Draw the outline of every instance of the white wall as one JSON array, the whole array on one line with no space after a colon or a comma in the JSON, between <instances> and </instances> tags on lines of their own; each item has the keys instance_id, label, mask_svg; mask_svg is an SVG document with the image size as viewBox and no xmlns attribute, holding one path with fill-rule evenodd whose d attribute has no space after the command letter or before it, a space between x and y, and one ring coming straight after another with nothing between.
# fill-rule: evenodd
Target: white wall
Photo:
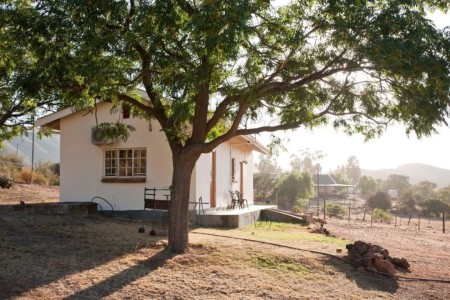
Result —
<instances>
[{"instance_id":1,"label":"white wall","mask_svg":"<svg viewBox=\"0 0 450 300\"><path fill-rule=\"evenodd\" d=\"M246 160L248 164L244 164L244 197L248 200L249 204L253 203L253 156L248 144L243 145L239 138L234 138L216 148L216 207L226 207L231 204L230 190L240 190L240 162ZM205 189L206 185L210 186L210 171L208 172L204 172L202 181L204 184ZM232 181L231 161L233 157L236 160L235 179L236 180ZM211 170L211 163L208 164L209 170ZM209 190L207 194L209 200ZM208 161L211 161L210 156Z\"/></svg>"},{"instance_id":2,"label":"white wall","mask_svg":"<svg viewBox=\"0 0 450 300\"><path fill-rule=\"evenodd\" d=\"M209 203L210 203L211 174L212 167L212 163L211 152L206 154L202 154L197 162L192 176L191 193L190 202L194 202L199 201L199 197L202 197L204 203ZM206 205L206 204L204 206L205 209L210 207L210 204ZM195 204L191 204L190 207L192 210Z\"/></svg>"},{"instance_id":3,"label":"white wall","mask_svg":"<svg viewBox=\"0 0 450 300\"><path fill-rule=\"evenodd\" d=\"M143 210L143 201L144 187L168 188L171 184L172 168L171 152L165 136L157 122L152 120L152 129L150 133L148 122L144 120L129 118L122 122L133 125L137 131L131 132L126 144L121 141L112 146L96 146L91 143L91 128L96 125L94 113L77 112L61 119L61 184L60 201L65 202L89 202L93 197L98 196L106 199L112 204L115 210ZM253 158L251 146L240 138L234 138L228 142L221 145L216 149L216 207L225 207L231 204L229 190L239 190L240 170L240 162L245 160L244 169L245 174L244 195L249 203L253 203ZM145 183L102 183L104 173L104 150L118 148L139 148L144 146L147 150L147 174ZM196 202L201 196L205 202L210 202L211 173L212 165L211 153L201 155L196 165L191 182L190 202ZM98 106L97 114L99 123L106 122L115 122L121 117L119 113L110 114L110 104L103 103ZM236 159L236 181L231 180L231 158ZM106 209L110 208L106 206L102 205ZM210 205L205 205L206 209Z\"/></svg>"},{"instance_id":4,"label":"white wall","mask_svg":"<svg viewBox=\"0 0 450 300\"><path fill-rule=\"evenodd\" d=\"M143 201L144 187L169 187L171 183L172 166L171 159L171 152L167 142L156 121L152 121L152 132L149 131L148 121L136 119L126 119L123 123L132 124L137 131L131 132L126 144L121 141L111 146L96 146L91 143L91 128L95 126L95 117L92 113L78 112L61 119L61 185L60 200L64 202L73 201L90 201L95 196L103 197L111 203L115 210L138 210L143 209ZM144 146L147 150L147 174L146 183L101 183L104 171L104 149L125 148L137 148ZM119 114L110 114L110 104L103 103L99 105L97 114L99 123L106 122L116 122L119 118Z\"/></svg>"}]
</instances>

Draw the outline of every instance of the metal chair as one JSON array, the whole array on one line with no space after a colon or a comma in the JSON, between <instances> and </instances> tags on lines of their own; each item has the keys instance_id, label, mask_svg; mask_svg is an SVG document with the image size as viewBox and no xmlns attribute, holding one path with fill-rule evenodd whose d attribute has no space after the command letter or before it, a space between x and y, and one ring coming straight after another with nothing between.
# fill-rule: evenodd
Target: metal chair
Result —
<instances>
[{"instance_id":1,"label":"metal chair","mask_svg":"<svg viewBox=\"0 0 450 300\"><path fill-rule=\"evenodd\" d=\"M238 198L239 208L244 208L245 206L246 205L248 209L249 207L247 199L242 198L242 196L240 192L236 190L235 193L236 197Z\"/></svg>"},{"instance_id":2,"label":"metal chair","mask_svg":"<svg viewBox=\"0 0 450 300\"><path fill-rule=\"evenodd\" d=\"M231 207L229 208L234 209L237 207L239 207L240 203L239 205L239 199L235 193L236 192L234 192L230 190L229 192L231 197Z\"/></svg>"}]
</instances>

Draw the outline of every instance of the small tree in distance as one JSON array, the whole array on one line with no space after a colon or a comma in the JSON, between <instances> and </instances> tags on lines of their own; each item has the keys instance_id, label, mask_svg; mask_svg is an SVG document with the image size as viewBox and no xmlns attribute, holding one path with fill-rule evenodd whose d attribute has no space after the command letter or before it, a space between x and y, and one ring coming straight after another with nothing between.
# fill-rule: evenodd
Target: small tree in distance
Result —
<instances>
[{"instance_id":1,"label":"small tree in distance","mask_svg":"<svg viewBox=\"0 0 450 300\"><path fill-rule=\"evenodd\" d=\"M367 206L371 208L372 209L378 208L384 211L387 211L390 207L391 209L391 202L390 198L387 193L385 193L380 191L375 194L370 196L367 200Z\"/></svg>"},{"instance_id":2,"label":"small tree in distance","mask_svg":"<svg viewBox=\"0 0 450 300\"><path fill-rule=\"evenodd\" d=\"M254 186L254 190L255 200L273 202L274 194L274 190L278 181L279 177L281 173L281 168L277 165L275 160L270 156L265 155L261 155L257 167L258 172L254 174L253 178Z\"/></svg>"},{"instance_id":3,"label":"small tree in distance","mask_svg":"<svg viewBox=\"0 0 450 300\"><path fill-rule=\"evenodd\" d=\"M277 197L278 207L282 209L288 210L292 210L297 203L297 200L307 198L311 196L313 191L313 185L312 178L310 174L306 172L301 173L294 171L290 173L282 175L278 183L277 190Z\"/></svg>"},{"instance_id":4,"label":"small tree in distance","mask_svg":"<svg viewBox=\"0 0 450 300\"><path fill-rule=\"evenodd\" d=\"M377 189L377 183L372 177L363 175L365 176L363 176L360 177L357 185L357 188L360 189L361 193L364 194L368 194L375 193L375 192Z\"/></svg>"}]
</instances>

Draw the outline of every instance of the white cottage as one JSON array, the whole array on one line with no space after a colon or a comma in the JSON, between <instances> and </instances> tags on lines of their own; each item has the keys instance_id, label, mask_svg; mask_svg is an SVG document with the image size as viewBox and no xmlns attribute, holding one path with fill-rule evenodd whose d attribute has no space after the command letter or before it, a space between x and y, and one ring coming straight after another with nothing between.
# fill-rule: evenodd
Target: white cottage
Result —
<instances>
[{"instance_id":1,"label":"white cottage","mask_svg":"<svg viewBox=\"0 0 450 300\"><path fill-rule=\"evenodd\" d=\"M133 118L123 111L111 112L111 103L99 103L95 112L78 111L68 108L41 118L36 121L35 126L51 128L60 132L61 169L60 188L60 202L90 202L93 197L101 197L108 200L116 211L143 210L143 201L144 187L168 188L171 184L172 164L171 152L165 136L157 122ZM253 151L267 154L267 149L256 141L252 136L238 136L219 146L211 153L202 155L196 164L191 182L190 202L198 201L200 196L207 204L205 208L222 208L231 205L230 190L239 190L249 202L253 204ZM126 143L120 140L111 143L95 136L96 123L118 121L132 126L137 130L131 133Z\"/></svg>"}]
</instances>

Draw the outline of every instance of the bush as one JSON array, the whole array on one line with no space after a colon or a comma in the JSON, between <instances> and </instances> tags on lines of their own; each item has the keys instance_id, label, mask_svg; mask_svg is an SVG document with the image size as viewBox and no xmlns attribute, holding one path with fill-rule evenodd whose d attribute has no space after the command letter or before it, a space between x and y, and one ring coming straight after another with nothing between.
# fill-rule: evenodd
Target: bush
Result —
<instances>
[{"instance_id":1,"label":"bush","mask_svg":"<svg viewBox=\"0 0 450 300\"><path fill-rule=\"evenodd\" d=\"M5 188L9 189L10 188L14 185L14 179L11 177L7 175L0 175L0 187L4 189Z\"/></svg>"},{"instance_id":2,"label":"bush","mask_svg":"<svg viewBox=\"0 0 450 300\"><path fill-rule=\"evenodd\" d=\"M391 202L390 198L386 193L382 192L378 192L375 194L370 196L367 200L367 206L373 209L378 208L384 211L385 211L390 208L391 208Z\"/></svg>"},{"instance_id":3,"label":"bush","mask_svg":"<svg viewBox=\"0 0 450 300\"><path fill-rule=\"evenodd\" d=\"M376 207L373 211L372 215L373 221L377 222L390 224L392 222L393 218L390 214L386 212L381 209L377 208Z\"/></svg>"},{"instance_id":4,"label":"bush","mask_svg":"<svg viewBox=\"0 0 450 300\"><path fill-rule=\"evenodd\" d=\"M34 174L40 174L41 176L45 178L46 179L42 182L46 182L46 185L59 185L59 164L55 164L48 161L43 161L38 164L35 169L36 173ZM43 180L39 179L37 180L39 180ZM40 177L39 175L37 176Z\"/></svg>"},{"instance_id":5,"label":"bush","mask_svg":"<svg viewBox=\"0 0 450 300\"><path fill-rule=\"evenodd\" d=\"M339 204L333 203L327 203L326 208L327 211L330 217L335 217L342 218L348 213L347 208Z\"/></svg>"},{"instance_id":6,"label":"bush","mask_svg":"<svg viewBox=\"0 0 450 300\"><path fill-rule=\"evenodd\" d=\"M293 212L298 214L300 213L304 213L306 210L308 206L308 199L300 199L296 201L296 204L293 208Z\"/></svg>"},{"instance_id":7,"label":"bush","mask_svg":"<svg viewBox=\"0 0 450 300\"><path fill-rule=\"evenodd\" d=\"M33 175L31 170L32 169L27 168L23 168L21 171L20 176L23 181L28 184L32 183L31 182L32 176L33 176L33 183L40 185L49 185L49 181L47 179L43 174L38 171L35 171Z\"/></svg>"},{"instance_id":8,"label":"bush","mask_svg":"<svg viewBox=\"0 0 450 300\"><path fill-rule=\"evenodd\" d=\"M22 167L23 164L24 166L24 161L23 157L12 152L0 151L0 164L0 174L6 174L11 177L16 179L17 174L21 172L20 171Z\"/></svg>"},{"instance_id":9,"label":"bush","mask_svg":"<svg viewBox=\"0 0 450 300\"><path fill-rule=\"evenodd\" d=\"M450 211L450 205L438 199L428 199L418 204L422 209L422 214L425 216L429 216L433 215L437 217L438 217L444 212L446 213Z\"/></svg>"}]
</instances>

